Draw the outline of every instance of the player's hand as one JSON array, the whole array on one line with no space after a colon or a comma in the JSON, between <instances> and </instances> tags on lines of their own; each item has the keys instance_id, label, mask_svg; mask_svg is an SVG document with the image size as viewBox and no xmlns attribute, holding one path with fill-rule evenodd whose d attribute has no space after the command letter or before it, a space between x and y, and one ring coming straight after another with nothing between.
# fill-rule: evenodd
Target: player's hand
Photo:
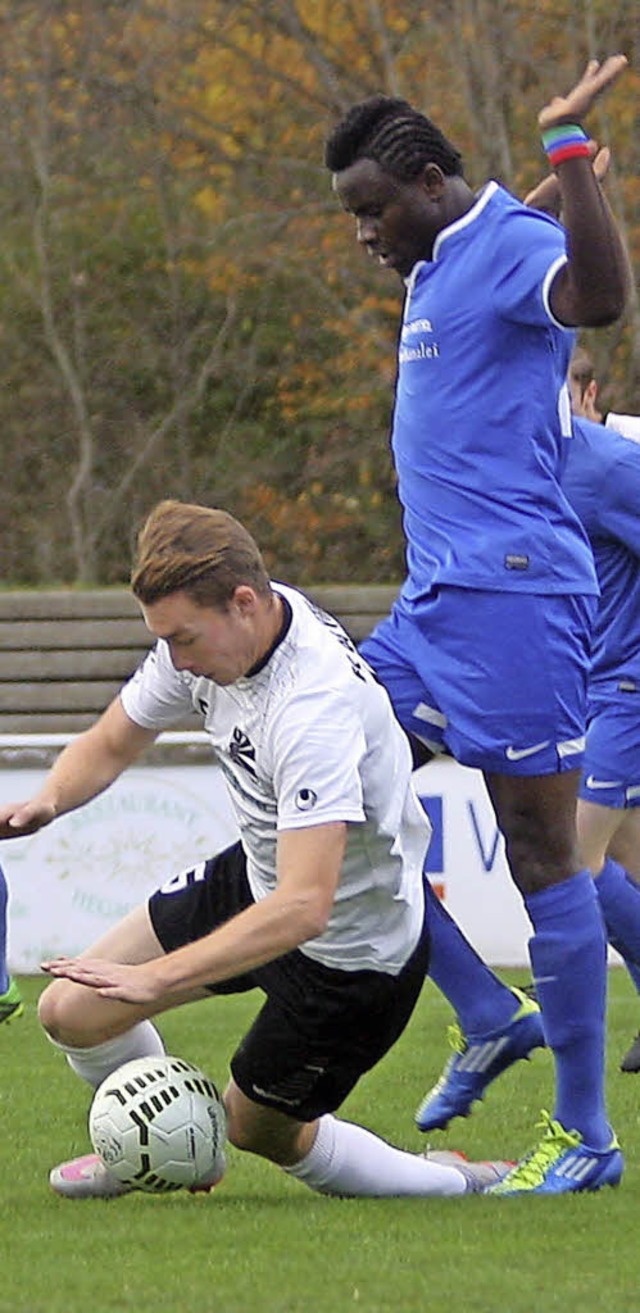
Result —
<instances>
[{"instance_id":1,"label":"player's hand","mask_svg":"<svg viewBox=\"0 0 640 1313\"><path fill-rule=\"evenodd\" d=\"M0 808L0 839L16 838L34 833L49 824L55 819L56 813L55 806L51 803L34 800L17 803L6 804Z\"/></svg>"},{"instance_id":2,"label":"player's hand","mask_svg":"<svg viewBox=\"0 0 640 1313\"><path fill-rule=\"evenodd\" d=\"M564 123L579 123L588 112L599 95L615 83L623 72L627 65L627 59L622 53L608 57L602 64L596 60L590 60L580 80L566 96L556 96L538 114L538 124L542 131Z\"/></svg>"},{"instance_id":3,"label":"player's hand","mask_svg":"<svg viewBox=\"0 0 640 1313\"><path fill-rule=\"evenodd\" d=\"M523 203L529 207L538 209L559 218L562 200L557 174L555 172L548 175L525 196ZM611 154L608 147L597 148L597 142L591 142L593 170L598 182L602 182L610 168Z\"/></svg>"},{"instance_id":4,"label":"player's hand","mask_svg":"<svg viewBox=\"0 0 640 1313\"><path fill-rule=\"evenodd\" d=\"M144 1004L157 1001L164 992L158 969L159 963L156 959L140 965L119 964L99 959L62 957L41 963L41 969L54 977L65 978L93 989L101 996L129 1003Z\"/></svg>"}]
</instances>

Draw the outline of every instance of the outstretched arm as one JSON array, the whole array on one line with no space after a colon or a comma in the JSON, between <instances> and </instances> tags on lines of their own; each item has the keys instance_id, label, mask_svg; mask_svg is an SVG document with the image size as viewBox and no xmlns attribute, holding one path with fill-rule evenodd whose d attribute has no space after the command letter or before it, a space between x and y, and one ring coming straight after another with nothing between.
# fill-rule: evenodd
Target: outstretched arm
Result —
<instances>
[{"instance_id":1,"label":"outstretched arm","mask_svg":"<svg viewBox=\"0 0 640 1313\"><path fill-rule=\"evenodd\" d=\"M564 226L567 233L568 262L558 273L551 288L550 302L553 313L560 322L569 326L599 326L614 322L623 312L630 284L629 262L624 243L588 156L569 158L556 164ZM581 125L597 97L617 81L628 63L624 55L614 55L601 64L591 60L581 79L566 97L555 97L540 113L538 121L543 132L566 125Z\"/></svg>"},{"instance_id":2,"label":"outstretched arm","mask_svg":"<svg viewBox=\"0 0 640 1313\"><path fill-rule=\"evenodd\" d=\"M154 741L156 734L137 725L126 714L118 696L93 726L73 740L58 757L37 794L29 800L0 806L0 839L18 837L33 833L47 825L56 817L79 807L106 789L139 754Z\"/></svg>"},{"instance_id":3,"label":"outstretched arm","mask_svg":"<svg viewBox=\"0 0 640 1313\"><path fill-rule=\"evenodd\" d=\"M340 875L346 842L346 823L336 822L280 833L278 840L278 879L276 889L205 936L156 959L137 965L124 964L89 958L60 958L42 963L42 968L53 976L67 978L94 989L102 996L132 1003L164 1002L168 1005L177 995L245 973L290 951L306 941L323 933L330 915Z\"/></svg>"}]
</instances>

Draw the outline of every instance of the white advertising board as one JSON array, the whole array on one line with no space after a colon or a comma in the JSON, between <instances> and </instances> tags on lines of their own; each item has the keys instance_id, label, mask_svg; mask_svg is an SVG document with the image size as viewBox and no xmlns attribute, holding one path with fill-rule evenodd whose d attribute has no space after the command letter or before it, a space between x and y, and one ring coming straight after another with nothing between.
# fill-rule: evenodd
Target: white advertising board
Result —
<instances>
[{"instance_id":1,"label":"white advertising board","mask_svg":"<svg viewBox=\"0 0 640 1313\"><path fill-rule=\"evenodd\" d=\"M37 834L0 844L0 859L9 883L9 958L12 971L26 973L37 971L40 960L52 954L76 954L95 940L168 877L234 841L237 831L219 769L212 765L175 767L131 768L108 791L74 813L64 816ZM39 786L45 772L12 768L0 772L2 802L30 797Z\"/></svg>"}]
</instances>

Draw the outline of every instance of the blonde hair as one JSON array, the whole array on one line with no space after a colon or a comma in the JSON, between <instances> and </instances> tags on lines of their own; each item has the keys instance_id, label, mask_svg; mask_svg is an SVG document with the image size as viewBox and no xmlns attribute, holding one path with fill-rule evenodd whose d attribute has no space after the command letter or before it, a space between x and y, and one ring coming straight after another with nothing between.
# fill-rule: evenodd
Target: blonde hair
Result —
<instances>
[{"instance_id":1,"label":"blonde hair","mask_svg":"<svg viewBox=\"0 0 640 1313\"><path fill-rule=\"evenodd\" d=\"M131 578L132 592L145 606L178 591L186 592L198 605L225 609L238 586L242 584L250 585L256 592L265 596L272 591L261 554L253 538L240 522L223 510L165 499L155 507L140 530Z\"/></svg>"}]
</instances>

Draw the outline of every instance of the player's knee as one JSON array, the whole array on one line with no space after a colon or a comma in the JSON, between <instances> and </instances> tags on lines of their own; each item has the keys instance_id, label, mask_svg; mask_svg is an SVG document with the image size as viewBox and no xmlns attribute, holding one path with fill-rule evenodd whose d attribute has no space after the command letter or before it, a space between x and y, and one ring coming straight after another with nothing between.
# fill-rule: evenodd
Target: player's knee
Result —
<instances>
[{"instance_id":1,"label":"player's knee","mask_svg":"<svg viewBox=\"0 0 640 1313\"><path fill-rule=\"evenodd\" d=\"M56 1033L57 1026L56 983L48 985L39 998L37 1010L39 1023L51 1038L57 1038Z\"/></svg>"},{"instance_id":2,"label":"player's knee","mask_svg":"<svg viewBox=\"0 0 640 1313\"><path fill-rule=\"evenodd\" d=\"M519 889L526 894L535 892L572 875L577 868L577 854L575 834L572 826L545 824L535 815L522 814L513 818L510 825L504 830L507 859L512 876Z\"/></svg>"},{"instance_id":3,"label":"player's knee","mask_svg":"<svg viewBox=\"0 0 640 1313\"><path fill-rule=\"evenodd\" d=\"M245 1117L235 1109L225 1102L227 1117L227 1139L236 1149L268 1158L272 1156L268 1151L268 1139L259 1127L251 1120Z\"/></svg>"},{"instance_id":4,"label":"player's knee","mask_svg":"<svg viewBox=\"0 0 640 1313\"><path fill-rule=\"evenodd\" d=\"M227 1139L235 1148L251 1150L247 1141L249 1124L244 1108L245 1101L234 1081L230 1080L224 1092L223 1099L226 1114L227 1132Z\"/></svg>"},{"instance_id":5,"label":"player's knee","mask_svg":"<svg viewBox=\"0 0 640 1313\"><path fill-rule=\"evenodd\" d=\"M58 980L51 983L43 992L38 1003L38 1018L41 1025L52 1040L65 1045L84 1047L99 1043L105 1038L92 1020L90 1010L86 1005L86 991L82 990L83 999L78 987L67 981Z\"/></svg>"},{"instance_id":6,"label":"player's knee","mask_svg":"<svg viewBox=\"0 0 640 1313\"><path fill-rule=\"evenodd\" d=\"M252 1111L248 1106L248 1102L238 1091L232 1081L225 1091L224 1100L227 1122L227 1139L235 1147L243 1151L254 1153L264 1156L262 1146L264 1137L261 1128L261 1118L253 1115Z\"/></svg>"},{"instance_id":7,"label":"player's knee","mask_svg":"<svg viewBox=\"0 0 640 1313\"><path fill-rule=\"evenodd\" d=\"M255 1134L251 1127L238 1118L231 1116L227 1112L227 1140L237 1149L247 1152L260 1153L259 1138Z\"/></svg>"},{"instance_id":8,"label":"player's knee","mask_svg":"<svg viewBox=\"0 0 640 1313\"><path fill-rule=\"evenodd\" d=\"M307 1128L280 1114L246 1099L232 1081L225 1092L224 1101L227 1119L227 1139L236 1148L259 1156L279 1165L285 1165L299 1158L298 1141Z\"/></svg>"}]
</instances>

